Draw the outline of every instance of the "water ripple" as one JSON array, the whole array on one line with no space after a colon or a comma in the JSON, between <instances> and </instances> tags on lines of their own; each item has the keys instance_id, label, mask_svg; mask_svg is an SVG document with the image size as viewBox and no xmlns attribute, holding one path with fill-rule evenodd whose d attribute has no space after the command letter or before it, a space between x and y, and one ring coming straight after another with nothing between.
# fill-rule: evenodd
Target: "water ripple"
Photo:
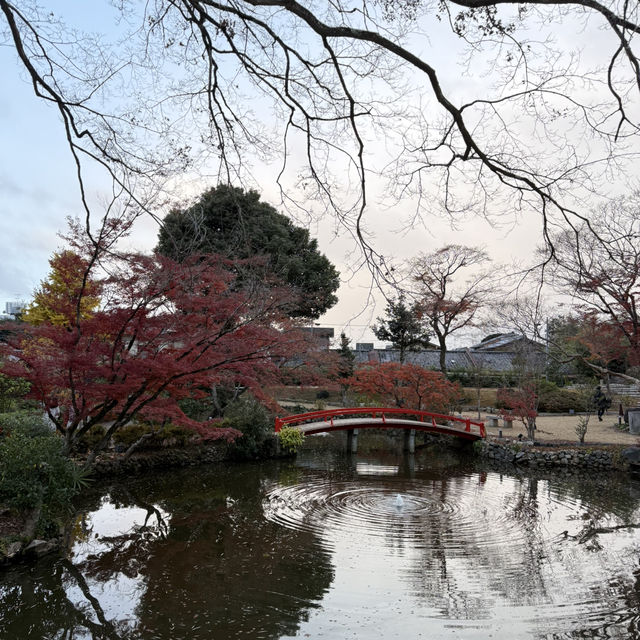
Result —
<instances>
[{"instance_id":1,"label":"water ripple","mask_svg":"<svg viewBox=\"0 0 640 640\"><path fill-rule=\"evenodd\" d=\"M444 491L442 485L403 481L390 482L388 478L378 483L375 478L363 485L362 479L337 482L321 478L307 478L303 483L291 486L274 486L267 494L263 502L263 511L267 519L289 529L312 532L329 545L336 539L369 537L373 540L393 535L397 541L404 541L420 548L446 540L450 548L471 543L486 546L500 546L505 539L513 539L516 531L522 524L508 516L499 499L487 493L482 502L478 502L476 490L467 483L451 487Z\"/></svg>"}]
</instances>

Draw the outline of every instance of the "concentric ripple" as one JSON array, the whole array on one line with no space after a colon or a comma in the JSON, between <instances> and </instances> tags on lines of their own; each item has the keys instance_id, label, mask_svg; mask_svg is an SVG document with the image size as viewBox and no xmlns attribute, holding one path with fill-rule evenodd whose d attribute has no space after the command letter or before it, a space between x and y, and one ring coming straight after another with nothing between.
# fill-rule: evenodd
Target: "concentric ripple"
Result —
<instances>
[{"instance_id":1,"label":"concentric ripple","mask_svg":"<svg viewBox=\"0 0 640 640\"><path fill-rule=\"evenodd\" d=\"M289 486L275 485L267 494L262 505L266 519L291 529L310 532L331 546L333 540L366 536L374 538L387 538L391 534L398 540L420 547L430 546L432 535L452 547L470 544L488 546L500 545L504 539L515 539L522 523L508 517L498 497L487 491L480 504L476 488L469 482L447 485L372 478L338 482L319 477L309 477L300 484Z\"/></svg>"}]
</instances>

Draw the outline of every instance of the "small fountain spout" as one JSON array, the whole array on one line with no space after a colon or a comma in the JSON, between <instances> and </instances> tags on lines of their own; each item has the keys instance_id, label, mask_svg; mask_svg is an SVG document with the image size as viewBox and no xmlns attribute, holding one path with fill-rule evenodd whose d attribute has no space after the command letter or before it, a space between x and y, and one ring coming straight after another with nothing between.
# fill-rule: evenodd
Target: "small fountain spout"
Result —
<instances>
[{"instance_id":1,"label":"small fountain spout","mask_svg":"<svg viewBox=\"0 0 640 640\"><path fill-rule=\"evenodd\" d=\"M396 508L401 509L404 503L404 501L401 495L399 494L396 495L395 504Z\"/></svg>"}]
</instances>

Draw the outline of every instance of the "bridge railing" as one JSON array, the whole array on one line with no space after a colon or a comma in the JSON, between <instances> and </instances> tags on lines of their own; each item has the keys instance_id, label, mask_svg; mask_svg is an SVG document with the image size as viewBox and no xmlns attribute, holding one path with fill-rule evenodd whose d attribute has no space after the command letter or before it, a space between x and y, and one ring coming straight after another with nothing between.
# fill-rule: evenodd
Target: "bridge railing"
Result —
<instances>
[{"instance_id":1,"label":"bridge railing","mask_svg":"<svg viewBox=\"0 0 640 640\"><path fill-rule=\"evenodd\" d=\"M477 427L482 438L486 437L485 423L467 418L411 409L396 407L391 408L369 407L356 407L314 411L287 416L283 418L277 417L275 421L275 432L279 432L284 426L324 421L333 426L334 418L353 416L368 416L374 419L381 419L384 424L386 416L393 416L402 415L415 417L417 421L424 423L431 422L433 427L439 426L436 421L440 420L449 423L459 423L463 430L470 433L472 425Z\"/></svg>"}]
</instances>

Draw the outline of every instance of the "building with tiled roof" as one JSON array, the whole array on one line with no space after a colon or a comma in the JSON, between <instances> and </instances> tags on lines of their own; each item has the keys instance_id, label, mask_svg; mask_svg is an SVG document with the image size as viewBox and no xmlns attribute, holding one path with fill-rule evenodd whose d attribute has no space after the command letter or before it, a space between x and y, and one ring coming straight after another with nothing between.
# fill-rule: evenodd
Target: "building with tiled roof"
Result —
<instances>
[{"instance_id":1,"label":"building with tiled roof","mask_svg":"<svg viewBox=\"0 0 640 640\"><path fill-rule=\"evenodd\" d=\"M449 350L446 354L446 367L448 372L485 373L507 374L518 369L525 359L534 358L536 366L544 367L545 358L544 345L538 343L516 334L500 334L469 348ZM377 349L370 343L358 343L355 349L356 363L375 363L400 362L399 350L391 348ZM437 348L405 352L405 362L418 365L427 369L440 370L440 352Z\"/></svg>"}]
</instances>

